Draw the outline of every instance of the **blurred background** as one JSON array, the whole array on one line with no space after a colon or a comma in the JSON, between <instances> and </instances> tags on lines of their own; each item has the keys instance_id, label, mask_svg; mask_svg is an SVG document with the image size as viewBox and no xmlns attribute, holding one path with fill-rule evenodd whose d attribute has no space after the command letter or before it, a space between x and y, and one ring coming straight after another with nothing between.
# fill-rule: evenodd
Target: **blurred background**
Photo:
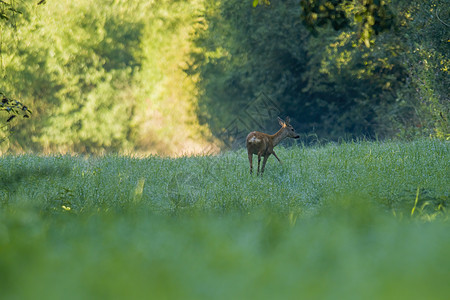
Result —
<instances>
[{"instance_id":1,"label":"blurred background","mask_svg":"<svg viewBox=\"0 0 450 300\"><path fill-rule=\"evenodd\" d=\"M411 139L424 136L449 140L449 58L450 6L448 1L422 0L377 1L307 0L264 1L252 0L159 0L151 1L129 0L79 0L37 1L0 1L0 91L9 99L18 100L33 112L30 118L10 118L12 112L4 107L0 111L0 153L84 153L88 154L115 153L157 154L171 156L216 151L223 145L223 132L246 105L263 94L276 103L283 117L289 115L295 128L305 141L311 136L323 140L335 140L355 138L380 139ZM265 120L259 131L276 130L277 120Z\"/></svg>"}]
</instances>

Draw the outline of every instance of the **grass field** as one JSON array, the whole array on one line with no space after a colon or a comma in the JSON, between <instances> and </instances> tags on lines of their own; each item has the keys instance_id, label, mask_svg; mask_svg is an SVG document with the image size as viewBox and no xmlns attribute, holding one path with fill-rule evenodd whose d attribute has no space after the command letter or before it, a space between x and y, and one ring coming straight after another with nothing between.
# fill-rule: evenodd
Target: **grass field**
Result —
<instances>
[{"instance_id":1,"label":"grass field","mask_svg":"<svg viewBox=\"0 0 450 300\"><path fill-rule=\"evenodd\" d=\"M170 158L153 157L137 158L122 156L87 157L75 156L4 156L0 158L0 299L309 299L448 299L450 292L450 227L448 207L450 203L450 143L433 140L422 140L411 142L362 142L310 147L296 146L276 151L284 165L270 157L263 177L250 176L246 153L242 150L225 153L217 156Z\"/></svg>"}]
</instances>

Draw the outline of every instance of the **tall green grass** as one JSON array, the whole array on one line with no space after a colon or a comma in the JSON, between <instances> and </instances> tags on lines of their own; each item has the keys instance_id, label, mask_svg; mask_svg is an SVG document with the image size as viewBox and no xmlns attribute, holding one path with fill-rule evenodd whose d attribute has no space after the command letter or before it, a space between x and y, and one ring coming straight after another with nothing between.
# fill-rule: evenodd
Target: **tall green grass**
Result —
<instances>
[{"instance_id":1,"label":"tall green grass","mask_svg":"<svg viewBox=\"0 0 450 300\"><path fill-rule=\"evenodd\" d=\"M450 187L450 147L448 143L430 140L411 142L374 143L364 142L314 147L295 146L287 149L280 147L277 152L284 164L270 158L263 177L250 176L246 153L242 150L216 156L171 158L152 157L138 158L122 156L89 157L71 156L5 156L0 159L0 298L17 299L43 297L51 299L122 298L172 298L195 299L201 298L248 299L301 298L386 299L446 299L450 291L447 284L450 273L450 240L448 214Z\"/></svg>"}]
</instances>

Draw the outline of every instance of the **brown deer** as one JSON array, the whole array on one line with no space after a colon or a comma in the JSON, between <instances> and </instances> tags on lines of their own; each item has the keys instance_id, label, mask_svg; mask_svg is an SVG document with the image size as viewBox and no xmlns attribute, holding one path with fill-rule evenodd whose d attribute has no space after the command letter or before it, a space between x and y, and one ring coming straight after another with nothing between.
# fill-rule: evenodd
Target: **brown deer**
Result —
<instances>
[{"instance_id":1,"label":"brown deer","mask_svg":"<svg viewBox=\"0 0 450 300\"><path fill-rule=\"evenodd\" d=\"M278 132L272 135L256 131L249 133L246 139L246 145L248 153L248 157L250 165L250 174L252 174L253 168L252 160L253 158L253 154L258 154L258 165L257 176L260 172L260 166L261 156L265 157L264 158L261 171L261 175L263 174L267 160L272 153L281 164L281 161L276 154L273 149L279 142L288 137L297 139L299 136L294 129L290 124L290 118L286 117L285 121L278 117L279 123L282 127Z\"/></svg>"}]
</instances>

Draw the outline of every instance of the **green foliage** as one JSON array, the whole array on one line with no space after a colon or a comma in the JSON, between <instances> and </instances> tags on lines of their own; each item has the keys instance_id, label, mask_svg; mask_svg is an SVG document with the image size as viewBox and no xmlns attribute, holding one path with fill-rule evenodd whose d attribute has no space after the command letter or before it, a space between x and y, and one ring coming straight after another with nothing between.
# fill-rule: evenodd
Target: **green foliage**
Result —
<instances>
[{"instance_id":1,"label":"green foliage","mask_svg":"<svg viewBox=\"0 0 450 300\"><path fill-rule=\"evenodd\" d=\"M29 123L17 125L11 143L11 150L28 150L48 152L64 152L93 153L129 151L158 152L171 155L190 145L197 146L202 144L202 137L198 132L202 130L194 118L195 88L192 81L186 79L181 69L190 45L187 36L192 27L192 21L200 1L111 1L101 2L89 0L76 1L59 1L37 6L19 2L17 7L24 13L15 19L15 28L5 27L2 31L3 43L9 45L1 50L5 77L0 86L1 90L22 100L34 109L35 117ZM181 131L186 133L186 138L182 143L176 134ZM171 118L178 120L177 126L168 126Z\"/></svg>"},{"instance_id":2,"label":"green foliage","mask_svg":"<svg viewBox=\"0 0 450 300\"><path fill-rule=\"evenodd\" d=\"M306 104L301 102L298 97L301 92L302 82L302 72L304 72L306 52L305 45L308 33L301 25L299 21L300 8L294 1L274 2L269 6L259 6L255 8L248 1L206 1L203 17L199 23L194 41L198 49L192 54L193 62L188 74L198 74L199 78L198 85L200 90L199 101L199 109L200 120L209 124L213 132L217 134L240 114L243 107L263 93L278 103L287 115L298 116L300 112L305 113L303 125L308 126L310 113L304 108ZM264 124L268 129L270 124Z\"/></svg>"},{"instance_id":3,"label":"green foliage","mask_svg":"<svg viewBox=\"0 0 450 300\"><path fill-rule=\"evenodd\" d=\"M3 297L60 299L65 298L129 297L236 298L354 298L399 299L445 299L449 291L447 280L450 267L448 229L450 150L448 142L420 140L407 143L375 143L365 142L307 148L302 146L279 149L278 153L284 164L271 159L264 177L249 176L245 151L230 152L214 157L185 157L174 159L156 157L138 158L111 155L99 158L70 156L3 156L0 161L0 286Z\"/></svg>"},{"instance_id":4,"label":"green foliage","mask_svg":"<svg viewBox=\"0 0 450 300\"><path fill-rule=\"evenodd\" d=\"M0 143L9 138L8 134L11 130L10 126L10 122L16 118L16 117L21 116L24 118L29 118L32 112L29 108L19 101L9 98L4 95L0 92L1 103L0 104L0 112L4 112L8 113L7 118L4 125L0 127L0 133L4 136L0 139Z\"/></svg>"},{"instance_id":5,"label":"green foliage","mask_svg":"<svg viewBox=\"0 0 450 300\"><path fill-rule=\"evenodd\" d=\"M270 5L270 1L268 0L253 0L253 6L255 7L259 5Z\"/></svg>"},{"instance_id":6,"label":"green foliage","mask_svg":"<svg viewBox=\"0 0 450 300\"><path fill-rule=\"evenodd\" d=\"M4 111L8 113L9 115L8 120L7 118L6 122L9 122L17 116L22 116L25 118L29 118L32 113L30 109L22 103L16 100L7 97L1 93L0 94L1 101L0 106L0 111Z\"/></svg>"},{"instance_id":7,"label":"green foliage","mask_svg":"<svg viewBox=\"0 0 450 300\"><path fill-rule=\"evenodd\" d=\"M156 1L146 15L146 24L144 30L142 43L143 59L141 69L136 78L136 97L138 102L148 109L136 117L139 132L135 144L137 149L151 149L155 152L166 154L177 154L195 151L199 152L207 145L204 141L208 136L208 128L199 125L195 111L197 106L197 97L196 78L187 76L184 71L189 61L189 54L193 47L189 36L194 33L194 25L199 17L198 13L202 6L203 0L179 1L166 0L168 1Z\"/></svg>"},{"instance_id":8,"label":"green foliage","mask_svg":"<svg viewBox=\"0 0 450 300\"><path fill-rule=\"evenodd\" d=\"M336 140L357 137L381 138L430 136L445 139L449 138L449 80L448 39L448 7L435 0L417 1L395 1L357 0L353 1L291 0L279 1L201 0L179 1L73 1L65 0L38 5L44 2L1 1L1 49L2 77L0 91L9 98L17 99L35 112L29 121L16 123L9 145L3 144L1 151L72 152L83 153L126 152L162 153L172 155L205 149L210 130L220 139L231 123L242 117L242 110L263 94L277 106L279 115L291 115L297 130L320 139ZM247 130L273 131L273 120L268 119Z\"/></svg>"},{"instance_id":9,"label":"green foliage","mask_svg":"<svg viewBox=\"0 0 450 300\"><path fill-rule=\"evenodd\" d=\"M326 139L338 140L342 138L359 137L380 138L430 136L447 139L449 130L448 69L446 31L446 23L434 15L438 8L444 17L446 8L441 7L436 1L346 1L312 1L279 1L266 5L251 6L251 1L206 1L206 7L194 40L198 48L192 55L193 63L188 74L198 74L200 91L200 112L201 120L210 124L213 131L219 137L224 128L241 113L241 109L263 93L278 104L282 114L291 116L297 122L296 129ZM275 130L266 123L256 130Z\"/></svg>"},{"instance_id":10,"label":"green foliage","mask_svg":"<svg viewBox=\"0 0 450 300\"><path fill-rule=\"evenodd\" d=\"M390 1L372 0L355 0L351 1L337 0L302 0L300 4L302 8L302 13L301 18L306 27L310 29L314 34L318 34L317 27L323 27L330 23L334 30L341 30L356 25L360 43L364 43L366 47L370 47L373 39L373 35L377 35L386 30L390 30L394 24L394 16L389 7Z\"/></svg>"},{"instance_id":11,"label":"green foliage","mask_svg":"<svg viewBox=\"0 0 450 300\"><path fill-rule=\"evenodd\" d=\"M0 93L1 103L0 112L7 112L8 116L4 124L0 125L0 144L9 138L11 130L10 122L18 116L22 116L25 118L29 118L32 112L28 107L19 101L10 98L3 94L3 93L0 89ZM16 9L13 1L7 2L2 0L0 3L0 35L2 26L5 24L14 26L15 16L22 13ZM0 57L2 53L2 43L0 43Z\"/></svg>"},{"instance_id":12,"label":"green foliage","mask_svg":"<svg viewBox=\"0 0 450 300\"><path fill-rule=\"evenodd\" d=\"M307 28L317 35L318 31L317 31L316 27L320 27L330 23L335 30L339 30L348 27L350 22L345 12L345 5L344 1L340 0L331 1L321 0L320 1L314 0L302 0L300 4L302 8L302 13L301 17L303 22Z\"/></svg>"},{"instance_id":13,"label":"green foliage","mask_svg":"<svg viewBox=\"0 0 450 300\"><path fill-rule=\"evenodd\" d=\"M7 112L7 118L2 119L3 125L0 125L0 145L6 142L8 142L13 128L12 124L17 117L21 116L24 118L29 118L32 112L28 107L19 101L9 98L4 95L0 91L0 97L1 101L0 106L0 112Z\"/></svg>"},{"instance_id":14,"label":"green foliage","mask_svg":"<svg viewBox=\"0 0 450 300\"><path fill-rule=\"evenodd\" d=\"M8 0L4 1L2 0L0 3L0 20L3 22L7 22L14 18L14 16L21 13L19 10L17 10L14 4L14 1L10 0L9 2Z\"/></svg>"},{"instance_id":15,"label":"green foliage","mask_svg":"<svg viewBox=\"0 0 450 300\"><path fill-rule=\"evenodd\" d=\"M402 38L399 42L403 45L405 51L402 54L402 63L408 75L406 85L399 91L403 104L406 97L408 105L412 107L416 113L414 119L416 130L411 130L406 134L415 134L425 131L426 134L439 138L450 140L450 125L449 121L450 111L450 101L448 90L450 83L450 60L448 56L448 40L449 24L444 22L440 16L449 16L450 8L439 1L429 0L427 1L413 1L406 4L396 6L397 12L403 18L400 30Z\"/></svg>"}]
</instances>

